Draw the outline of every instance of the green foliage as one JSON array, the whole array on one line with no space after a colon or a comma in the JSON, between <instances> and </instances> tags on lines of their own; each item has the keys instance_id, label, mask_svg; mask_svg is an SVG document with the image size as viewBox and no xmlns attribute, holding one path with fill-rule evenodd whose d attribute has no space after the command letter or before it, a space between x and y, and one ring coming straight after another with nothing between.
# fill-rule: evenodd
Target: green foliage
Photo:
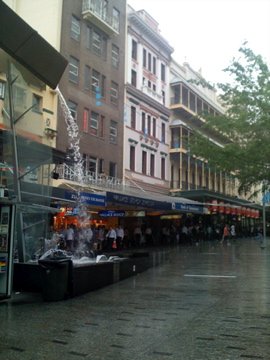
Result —
<instances>
[{"instance_id":1,"label":"green foliage","mask_svg":"<svg viewBox=\"0 0 270 360\"><path fill-rule=\"evenodd\" d=\"M199 132L195 133L191 142L191 150L194 154L198 154L205 159L208 159L209 164L217 167L226 172L235 174L240 182L240 190L248 190L252 186L263 182L264 181L270 183L270 87L270 75L269 68L260 55L255 55L251 49L247 48L246 43L239 49L240 57L234 60L224 71L228 73L232 79L232 83L218 84L217 85L221 92L220 98L221 103L225 110L224 114L215 116L203 115L206 122ZM215 139L221 146L219 146L211 140Z\"/></svg>"}]
</instances>

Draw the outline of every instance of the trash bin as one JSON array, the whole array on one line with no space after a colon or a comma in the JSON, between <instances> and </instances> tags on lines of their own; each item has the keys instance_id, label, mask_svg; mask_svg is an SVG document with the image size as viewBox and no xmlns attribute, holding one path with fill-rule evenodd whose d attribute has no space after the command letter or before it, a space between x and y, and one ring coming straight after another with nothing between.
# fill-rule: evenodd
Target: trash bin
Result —
<instances>
[{"instance_id":1,"label":"trash bin","mask_svg":"<svg viewBox=\"0 0 270 360\"><path fill-rule=\"evenodd\" d=\"M56 259L40 259L39 262L40 266L43 268L42 277L42 289L43 299L46 301L57 301L65 299L69 295L70 281L70 275L72 263L70 259L65 258L60 259L54 258Z\"/></svg>"}]
</instances>

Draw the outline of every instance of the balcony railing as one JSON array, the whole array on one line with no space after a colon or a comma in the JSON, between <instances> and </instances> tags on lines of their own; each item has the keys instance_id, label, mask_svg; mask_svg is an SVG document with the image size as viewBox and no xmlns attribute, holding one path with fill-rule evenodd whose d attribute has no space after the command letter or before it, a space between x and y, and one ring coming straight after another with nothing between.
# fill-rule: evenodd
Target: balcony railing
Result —
<instances>
[{"instance_id":1,"label":"balcony railing","mask_svg":"<svg viewBox=\"0 0 270 360\"><path fill-rule=\"evenodd\" d=\"M111 176L107 176L103 174L99 174L95 172L89 171L84 171L82 181L83 185L95 186L99 187L103 189L111 189L124 190L127 186L122 179L116 178ZM59 174L59 179L63 179L75 182L79 182L79 178L75 171L73 167L66 164L61 164L63 165L58 165L57 170Z\"/></svg>"},{"instance_id":2,"label":"balcony railing","mask_svg":"<svg viewBox=\"0 0 270 360\"><path fill-rule=\"evenodd\" d=\"M110 36L114 35L118 35L119 33L118 29L116 25L113 21L111 17L107 14L107 9L104 5L102 1L92 0L83 0L82 11L82 15L84 19L89 20L95 25L100 28L106 33Z\"/></svg>"},{"instance_id":3,"label":"balcony railing","mask_svg":"<svg viewBox=\"0 0 270 360\"><path fill-rule=\"evenodd\" d=\"M146 94L155 100L162 104L163 104L163 99L162 95L159 94L155 91L149 87L145 85L144 84L141 88L142 92Z\"/></svg>"}]
</instances>

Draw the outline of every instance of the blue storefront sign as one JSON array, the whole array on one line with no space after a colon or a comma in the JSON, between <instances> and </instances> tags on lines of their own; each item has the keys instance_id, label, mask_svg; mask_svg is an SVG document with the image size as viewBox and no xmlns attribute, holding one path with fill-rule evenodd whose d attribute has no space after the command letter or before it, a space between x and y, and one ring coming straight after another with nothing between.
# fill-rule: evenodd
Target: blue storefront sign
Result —
<instances>
[{"instance_id":1,"label":"blue storefront sign","mask_svg":"<svg viewBox=\"0 0 270 360\"><path fill-rule=\"evenodd\" d=\"M122 204L139 207L142 208L157 209L162 210L170 210L171 208L171 203L155 200L145 198L141 198L133 196L108 192L107 193L107 201L116 204L114 203Z\"/></svg>"},{"instance_id":2,"label":"blue storefront sign","mask_svg":"<svg viewBox=\"0 0 270 360\"><path fill-rule=\"evenodd\" d=\"M90 193L81 192L80 195L80 201L88 205L102 206L103 208L106 204L106 197L103 195L94 194ZM78 201L78 194L74 192L69 191L65 191L65 199L69 200Z\"/></svg>"},{"instance_id":3,"label":"blue storefront sign","mask_svg":"<svg viewBox=\"0 0 270 360\"><path fill-rule=\"evenodd\" d=\"M186 212L197 213L203 213L203 206L201 205L190 204L176 203L172 203L172 208L173 210L177 210Z\"/></svg>"},{"instance_id":4,"label":"blue storefront sign","mask_svg":"<svg viewBox=\"0 0 270 360\"><path fill-rule=\"evenodd\" d=\"M107 210L103 210L98 213L100 217L124 217L125 215L125 211L121 211Z\"/></svg>"}]
</instances>

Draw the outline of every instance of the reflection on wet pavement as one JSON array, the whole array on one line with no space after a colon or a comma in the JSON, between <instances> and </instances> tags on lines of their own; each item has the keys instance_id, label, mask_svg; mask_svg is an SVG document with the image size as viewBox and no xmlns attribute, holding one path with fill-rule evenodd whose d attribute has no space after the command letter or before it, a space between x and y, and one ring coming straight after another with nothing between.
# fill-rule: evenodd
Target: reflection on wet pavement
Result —
<instances>
[{"instance_id":1,"label":"reflection on wet pavement","mask_svg":"<svg viewBox=\"0 0 270 360\"><path fill-rule=\"evenodd\" d=\"M0 359L10 360L39 359L50 360L65 359L118 360L149 359L206 360L270 359L270 243L265 249L261 249L256 241L248 239L241 239L230 245L207 243L199 246L170 248L168 261L164 264L115 284L79 297L63 301L47 303L43 301L39 295L23 294L14 295L11 300L0 303Z\"/></svg>"}]
</instances>

